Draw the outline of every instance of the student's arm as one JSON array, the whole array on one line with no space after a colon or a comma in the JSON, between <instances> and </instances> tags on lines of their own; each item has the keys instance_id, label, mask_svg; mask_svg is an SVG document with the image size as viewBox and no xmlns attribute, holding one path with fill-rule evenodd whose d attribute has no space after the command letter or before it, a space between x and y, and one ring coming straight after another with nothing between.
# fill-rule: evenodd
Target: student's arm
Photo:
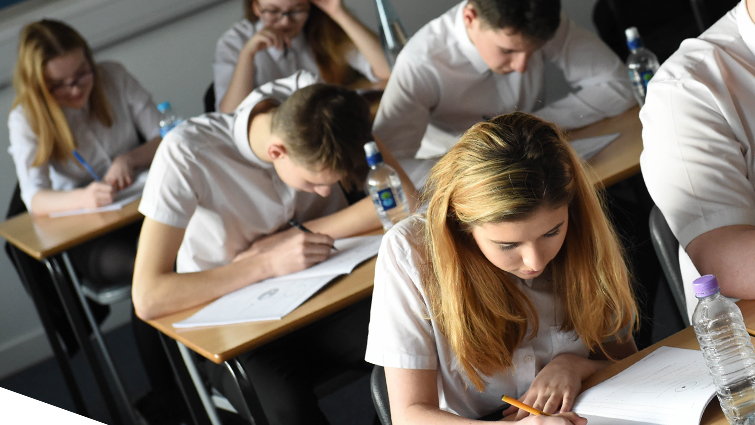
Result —
<instances>
[{"instance_id":1,"label":"student's arm","mask_svg":"<svg viewBox=\"0 0 755 425\"><path fill-rule=\"evenodd\" d=\"M566 353L554 357L537 375L527 391L518 399L526 404L533 406L547 413L566 412L571 411L575 400L581 389L582 382L595 373L612 364L599 349L588 358ZM615 360L620 360L638 351L632 338L628 337L625 341L616 340L605 344L606 352ZM516 417L520 419L530 414L520 410ZM509 414L519 410L511 406L504 414Z\"/></svg>"},{"instance_id":2,"label":"student's arm","mask_svg":"<svg viewBox=\"0 0 755 425\"><path fill-rule=\"evenodd\" d=\"M135 170L143 168L148 168L151 163L158 146L162 139L158 136L146 143L124 154L118 156L114 158L112 163L106 174L102 177L102 181L111 185L116 191L121 190L131 185L133 181Z\"/></svg>"},{"instance_id":3,"label":"student's arm","mask_svg":"<svg viewBox=\"0 0 755 425\"><path fill-rule=\"evenodd\" d=\"M186 309L212 300L235 290L264 279L287 274L304 269L327 258L334 240L324 235L295 232L283 232L274 240L268 240L265 245L258 244L230 264L205 271L189 273L175 273L173 267L186 230L145 218L140 237L135 265L132 292L134 307L138 316L144 320L149 320Z\"/></svg>"},{"instance_id":4,"label":"student's arm","mask_svg":"<svg viewBox=\"0 0 755 425\"><path fill-rule=\"evenodd\" d=\"M392 421L396 425L431 425L488 423L480 421L464 418L440 409L439 404L437 384L437 370L420 370L389 368L385 368L386 381ZM565 425L584 425L586 420L573 413L564 413L557 416L548 417L540 416L530 416L518 422L522 424Z\"/></svg>"},{"instance_id":5,"label":"student's arm","mask_svg":"<svg viewBox=\"0 0 755 425\"><path fill-rule=\"evenodd\" d=\"M562 70L566 80L575 91L567 96L536 111L535 114L547 121L553 122L567 129L583 127L607 117L618 115L636 104L632 91L627 69L617 56L594 34L578 26L563 15L562 21L554 37L542 47L544 56Z\"/></svg>"},{"instance_id":6,"label":"student's arm","mask_svg":"<svg viewBox=\"0 0 755 425\"><path fill-rule=\"evenodd\" d=\"M333 19L344 31L352 41L357 49L366 59L371 66L373 74L380 80L387 80L390 75L390 69L378 39L375 34L366 27L343 7L341 0L312 0L313 4L321 9Z\"/></svg>"},{"instance_id":7,"label":"student's arm","mask_svg":"<svg viewBox=\"0 0 755 425\"><path fill-rule=\"evenodd\" d=\"M696 268L702 275L711 274L715 275L720 285L722 294L729 297L744 299L755 299L755 285L753 285L752 278L755 274L755 263L753 259L755 255L755 225L732 225L711 230L693 239L687 246L686 251Z\"/></svg>"},{"instance_id":8,"label":"student's arm","mask_svg":"<svg viewBox=\"0 0 755 425\"><path fill-rule=\"evenodd\" d=\"M263 28L257 32L248 40L240 51L232 77L220 103L220 111L226 113L232 113L238 106L252 91L255 87L254 82L255 70L254 57L258 52L273 46L279 49L283 49L285 45L291 41L269 28Z\"/></svg>"},{"instance_id":9,"label":"student's arm","mask_svg":"<svg viewBox=\"0 0 755 425\"><path fill-rule=\"evenodd\" d=\"M373 127L373 133L385 143L396 158L413 158L419 149L430 119L431 110L437 105L440 99L440 84L435 73L428 67L412 58L412 43L404 48L398 57L381 99Z\"/></svg>"},{"instance_id":10,"label":"student's arm","mask_svg":"<svg viewBox=\"0 0 755 425\"><path fill-rule=\"evenodd\" d=\"M314 232L325 234L335 239L352 236L379 229L382 225L379 219L372 199L368 196L352 205L328 216L306 222L305 226ZM418 194L410 179L386 147L376 138L375 140L383 156L384 162L396 170L399 175L410 206L410 211L415 211L418 203Z\"/></svg>"}]
</instances>

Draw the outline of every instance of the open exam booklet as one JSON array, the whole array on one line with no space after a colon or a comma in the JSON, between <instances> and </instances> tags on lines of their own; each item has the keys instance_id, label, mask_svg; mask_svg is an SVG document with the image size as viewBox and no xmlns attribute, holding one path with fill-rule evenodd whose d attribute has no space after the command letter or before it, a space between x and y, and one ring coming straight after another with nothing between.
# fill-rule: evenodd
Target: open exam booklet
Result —
<instances>
[{"instance_id":1,"label":"open exam booklet","mask_svg":"<svg viewBox=\"0 0 755 425\"><path fill-rule=\"evenodd\" d=\"M327 260L302 271L284 276L264 280L245 287L219 298L188 318L172 325L177 328L219 325L281 319L308 299L332 280L341 275L350 273L356 266L377 254L381 243L382 235L339 239L335 241L336 252Z\"/></svg>"},{"instance_id":2,"label":"open exam booklet","mask_svg":"<svg viewBox=\"0 0 755 425\"><path fill-rule=\"evenodd\" d=\"M706 407L716 394L716 389L707 367L701 351L669 347L663 346L615 376L583 392L576 400L573 411L587 419L589 425L692 424L699 424Z\"/></svg>"}]
</instances>

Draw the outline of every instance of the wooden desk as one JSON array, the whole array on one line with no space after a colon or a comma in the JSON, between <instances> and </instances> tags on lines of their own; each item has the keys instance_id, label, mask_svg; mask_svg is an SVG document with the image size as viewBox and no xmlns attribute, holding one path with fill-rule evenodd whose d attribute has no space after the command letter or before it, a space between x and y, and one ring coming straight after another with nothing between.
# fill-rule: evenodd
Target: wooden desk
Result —
<instances>
[{"instance_id":1,"label":"wooden desk","mask_svg":"<svg viewBox=\"0 0 755 425\"><path fill-rule=\"evenodd\" d=\"M137 210L139 201L134 201L119 210L99 213L54 218L44 217L34 217L28 213L18 215L0 224L0 235L6 239L15 246L32 257L40 261L100 236L138 220L143 216Z\"/></svg>"},{"instance_id":2,"label":"wooden desk","mask_svg":"<svg viewBox=\"0 0 755 425\"><path fill-rule=\"evenodd\" d=\"M618 132L622 134L614 141L588 161L598 180L607 187L636 174L640 171L639 159L643 148L641 135L642 127L639 117L639 107L635 107L615 117L609 118L581 129L570 132L568 136L571 140L614 133Z\"/></svg>"},{"instance_id":3,"label":"wooden desk","mask_svg":"<svg viewBox=\"0 0 755 425\"><path fill-rule=\"evenodd\" d=\"M624 370L657 349L662 346L666 346L698 350L700 349L692 327L689 327L627 358L608 367L593 375L584 382L583 389L584 390L606 380ZM717 397L714 397L706 409L701 420L701 425L729 425L720 407Z\"/></svg>"}]
</instances>

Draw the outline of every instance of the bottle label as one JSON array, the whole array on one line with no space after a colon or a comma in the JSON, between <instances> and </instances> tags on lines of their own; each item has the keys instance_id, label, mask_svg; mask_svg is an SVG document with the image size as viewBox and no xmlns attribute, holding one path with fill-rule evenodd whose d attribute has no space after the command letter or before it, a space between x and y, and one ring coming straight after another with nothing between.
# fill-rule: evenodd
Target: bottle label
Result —
<instances>
[{"instance_id":1,"label":"bottle label","mask_svg":"<svg viewBox=\"0 0 755 425\"><path fill-rule=\"evenodd\" d=\"M647 71L641 71L639 74L642 85L645 90L647 90L647 86L649 82L653 76L653 71L649 70L645 70Z\"/></svg>"},{"instance_id":2,"label":"bottle label","mask_svg":"<svg viewBox=\"0 0 755 425\"><path fill-rule=\"evenodd\" d=\"M377 192L378 198L382 208L386 211L396 207L397 205L394 195L390 187Z\"/></svg>"}]
</instances>

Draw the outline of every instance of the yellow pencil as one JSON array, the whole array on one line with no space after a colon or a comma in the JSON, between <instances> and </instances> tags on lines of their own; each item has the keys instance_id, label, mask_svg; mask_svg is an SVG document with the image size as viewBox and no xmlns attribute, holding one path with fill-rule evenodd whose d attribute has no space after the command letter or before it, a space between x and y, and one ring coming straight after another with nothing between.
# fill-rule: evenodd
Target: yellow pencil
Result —
<instances>
[{"instance_id":1,"label":"yellow pencil","mask_svg":"<svg viewBox=\"0 0 755 425\"><path fill-rule=\"evenodd\" d=\"M531 414L536 415L550 416L550 415L535 408L527 405L515 399L509 397L505 395L503 395L501 400L513 406L526 411Z\"/></svg>"}]
</instances>

